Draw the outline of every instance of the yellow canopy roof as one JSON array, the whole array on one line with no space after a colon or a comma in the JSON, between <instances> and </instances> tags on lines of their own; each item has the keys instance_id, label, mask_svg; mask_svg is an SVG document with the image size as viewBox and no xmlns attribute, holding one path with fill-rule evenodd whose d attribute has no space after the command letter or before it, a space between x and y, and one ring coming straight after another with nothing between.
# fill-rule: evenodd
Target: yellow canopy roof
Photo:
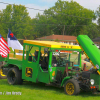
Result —
<instances>
[{"instance_id":1,"label":"yellow canopy roof","mask_svg":"<svg viewBox=\"0 0 100 100\"><path fill-rule=\"evenodd\" d=\"M42 46L54 48L66 48L77 49L81 49L80 46L72 45L62 43L51 41L40 41L28 40L24 40L24 43L32 44Z\"/></svg>"}]
</instances>

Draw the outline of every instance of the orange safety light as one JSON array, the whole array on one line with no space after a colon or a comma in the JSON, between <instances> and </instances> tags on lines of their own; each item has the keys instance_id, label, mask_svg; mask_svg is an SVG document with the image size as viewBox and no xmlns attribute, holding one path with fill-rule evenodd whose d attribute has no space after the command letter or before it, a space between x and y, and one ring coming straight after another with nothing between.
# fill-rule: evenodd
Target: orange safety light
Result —
<instances>
[{"instance_id":1,"label":"orange safety light","mask_svg":"<svg viewBox=\"0 0 100 100\"><path fill-rule=\"evenodd\" d=\"M97 88L94 86L89 87L92 89L93 89Z\"/></svg>"},{"instance_id":2,"label":"orange safety light","mask_svg":"<svg viewBox=\"0 0 100 100\"><path fill-rule=\"evenodd\" d=\"M93 86L94 89L97 87Z\"/></svg>"},{"instance_id":3,"label":"orange safety light","mask_svg":"<svg viewBox=\"0 0 100 100\"><path fill-rule=\"evenodd\" d=\"M92 85L90 88L92 89Z\"/></svg>"}]
</instances>

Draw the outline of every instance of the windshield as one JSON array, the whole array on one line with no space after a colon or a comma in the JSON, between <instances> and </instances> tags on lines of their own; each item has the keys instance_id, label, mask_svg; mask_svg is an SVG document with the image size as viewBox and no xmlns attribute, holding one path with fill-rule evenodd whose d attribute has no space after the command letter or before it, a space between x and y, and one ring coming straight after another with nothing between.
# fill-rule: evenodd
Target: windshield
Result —
<instances>
[{"instance_id":1,"label":"windshield","mask_svg":"<svg viewBox=\"0 0 100 100\"><path fill-rule=\"evenodd\" d=\"M67 62L68 64L68 66L79 66L79 52L78 51L74 51L60 50L54 50L52 53L52 66L55 67L65 67L66 65Z\"/></svg>"}]
</instances>

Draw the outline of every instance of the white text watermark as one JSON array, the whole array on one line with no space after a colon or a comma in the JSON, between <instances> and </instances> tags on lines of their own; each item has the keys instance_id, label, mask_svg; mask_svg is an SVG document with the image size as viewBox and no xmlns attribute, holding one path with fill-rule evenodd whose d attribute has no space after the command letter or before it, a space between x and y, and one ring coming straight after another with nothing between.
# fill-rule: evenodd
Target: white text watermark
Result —
<instances>
[{"instance_id":1,"label":"white text watermark","mask_svg":"<svg viewBox=\"0 0 100 100\"><path fill-rule=\"evenodd\" d=\"M12 91L13 92L4 91L2 92L0 92L0 95L22 95L22 92L18 92Z\"/></svg>"}]
</instances>

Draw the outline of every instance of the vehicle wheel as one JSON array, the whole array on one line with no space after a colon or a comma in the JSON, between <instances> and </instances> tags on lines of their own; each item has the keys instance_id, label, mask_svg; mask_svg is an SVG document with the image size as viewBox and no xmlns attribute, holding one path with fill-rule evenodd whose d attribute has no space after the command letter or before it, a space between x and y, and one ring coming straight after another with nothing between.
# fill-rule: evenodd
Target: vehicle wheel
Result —
<instances>
[{"instance_id":1,"label":"vehicle wheel","mask_svg":"<svg viewBox=\"0 0 100 100\"><path fill-rule=\"evenodd\" d=\"M1 67L0 70L0 79L6 79L7 77L7 76L3 74Z\"/></svg>"},{"instance_id":2,"label":"vehicle wheel","mask_svg":"<svg viewBox=\"0 0 100 100\"><path fill-rule=\"evenodd\" d=\"M64 86L64 90L66 94L71 95L76 95L80 92L80 88L78 83L75 79L71 79L67 81Z\"/></svg>"},{"instance_id":3,"label":"vehicle wheel","mask_svg":"<svg viewBox=\"0 0 100 100\"><path fill-rule=\"evenodd\" d=\"M14 67L12 68L10 68L7 74L7 79L8 83L13 85L18 84L22 84L22 70L21 72L18 68Z\"/></svg>"}]
</instances>

